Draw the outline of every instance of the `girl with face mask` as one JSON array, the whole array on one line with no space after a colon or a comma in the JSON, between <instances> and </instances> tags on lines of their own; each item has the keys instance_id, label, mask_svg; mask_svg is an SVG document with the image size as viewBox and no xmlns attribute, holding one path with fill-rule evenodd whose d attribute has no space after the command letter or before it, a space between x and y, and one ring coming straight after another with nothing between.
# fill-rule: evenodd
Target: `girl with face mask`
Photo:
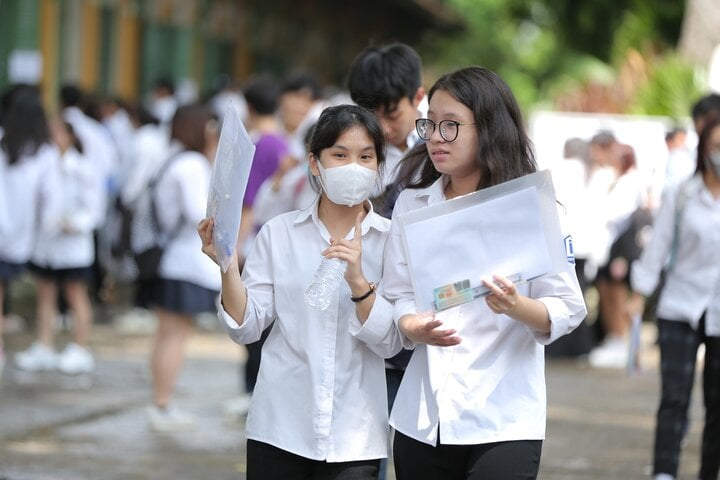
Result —
<instances>
[{"instance_id":1,"label":"girl with face mask","mask_svg":"<svg viewBox=\"0 0 720 480\"><path fill-rule=\"evenodd\" d=\"M309 208L276 216L262 227L241 273L235 261L223 276L219 315L231 338L243 345L258 340L264 329L275 322L262 349L262 361L246 424L248 479L327 478L377 479L379 459L388 456L388 428L384 360L400 350L400 339L392 319L392 307L374 288L381 278L383 253L389 234L389 221L376 214L367 198L376 186L384 160L384 135L373 114L357 106L341 105L323 110L309 144L310 181L319 189L319 196ZM344 280L327 309L319 310L306 305L303 297L322 257L342 259L347 265ZM216 261L216 252L212 240L213 220L205 219L198 227L205 253Z\"/></svg>"},{"instance_id":2,"label":"girl with face mask","mask_svg":"<svg viewBox=\"0 0 720 480\"><path fill-rule=\"evenodd\" d=\"M720 117L707 122L700 133L697 151L697 164L694 176L665 191L653 227L653 235L638 261L634 262L631 272L631 284L634 292L627 308L632 315L642 314L646 298L658 286L662 270L665 269L665 282L660 292L656 313L661 362L660 371L662 385L660 403L657 413L654 446L654 474L656 480L671 480L677 477L682 438L686 429L688 412L695 375L698 346L705 343L705 352L702 388L706 412L701 451L700 470L697 478L701 480L717 480L720 467L720 337Z\"/></svg>"}]
</instances>

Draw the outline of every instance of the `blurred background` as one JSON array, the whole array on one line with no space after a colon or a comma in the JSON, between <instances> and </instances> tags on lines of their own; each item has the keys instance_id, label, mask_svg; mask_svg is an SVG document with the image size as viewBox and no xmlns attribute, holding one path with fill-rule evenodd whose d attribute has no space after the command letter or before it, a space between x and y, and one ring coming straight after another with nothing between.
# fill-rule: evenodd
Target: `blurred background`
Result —
<instances>
[{"instance_id":1,"label":"blurred background","mask_svg":"<svg viewBox=\"0 0 720 480\"><path fill-rule=\"evenodd\" d=\"M422 55L428 87L439 74L461 65L481 64L503 75L526 110L541 107L569 111L648 114L687 117L690 103L710 87L718 88L716 77L710 86L710 64L715 46L720 42L720 4L712 0L619 0L611 5L602 0L366 0L361 2L249 0L0 0L0 90L15 82L40 83L50 108L59 84L75 82L85 90L133 101L147 94L156 78L170 78L189 95L210 96L228 76L238 82L261 70L280 76L300 67L318 72L325 84L342 86L350 61L363 46L396 40L411 44Z\"/></svg>"}]
</instances>

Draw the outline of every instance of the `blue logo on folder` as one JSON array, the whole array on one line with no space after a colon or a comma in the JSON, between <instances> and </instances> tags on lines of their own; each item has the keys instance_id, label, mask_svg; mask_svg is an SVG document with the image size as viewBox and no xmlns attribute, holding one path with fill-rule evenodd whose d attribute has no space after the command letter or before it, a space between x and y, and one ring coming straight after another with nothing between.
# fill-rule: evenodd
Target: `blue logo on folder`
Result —
<instances>
[{"instance_id":1,"label":"blue logo on folder","mask_svg":"<svg viewBox=\"0 0 720 480\"><path fill-rule=\"evenodd\" d=\"M575 265L575 260L573 247L571 234L564 237L564 245L567 261L571 264Z\"/></svg>"}]
</instances>

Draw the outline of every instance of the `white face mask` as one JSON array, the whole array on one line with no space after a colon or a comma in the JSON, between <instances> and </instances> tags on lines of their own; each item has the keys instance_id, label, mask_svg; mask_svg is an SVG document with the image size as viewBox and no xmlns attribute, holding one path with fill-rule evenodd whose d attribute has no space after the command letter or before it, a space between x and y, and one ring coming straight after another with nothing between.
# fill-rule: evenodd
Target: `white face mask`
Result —
<instances>
[{"instance_id":1,"label":"white face mask","mask_svg":"<svg viewBox=\"0 0 720 480\"><path fill-rule=\"evenodd\" d=\"M709 154L708 159L709 166L713 169L717 177L720 178L720 151L714 150Z\"/></svg>"},{"instance_id":2,"label":"white face mask","mask_svg":"<svg viewBox=\"0 0 720 480\"><path fill-rule=\"evenodd\" d=\"M374 189L377 179L377 172L368 168L363 167L356 163L324 169L318 160L317 164L320 174L321 185L327 196L333 203L341 205L352 206L360 204L366 200Z\"/></svg>"}]
</instances>

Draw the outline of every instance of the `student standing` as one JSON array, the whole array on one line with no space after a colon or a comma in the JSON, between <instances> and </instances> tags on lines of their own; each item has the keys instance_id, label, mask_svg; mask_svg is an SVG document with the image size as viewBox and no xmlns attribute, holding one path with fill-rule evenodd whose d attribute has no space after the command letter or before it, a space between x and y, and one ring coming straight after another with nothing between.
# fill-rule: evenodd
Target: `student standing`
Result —
<instances>
[{"instance_id":1,"label":"student standing","mask_svg":"<svg viewBox=\"0 0 720 480\"><path fill-rule=\"evenodd\" d=\"M641 315L644 308L644 298L651 295L659 283L661 272L665 267L665 282L661 290L656 312L660 353L661 395L656 421L653 474L656 480L672 480L677 476L682 439L688 419L688 411L695 377L698 347L702 342L705 346L702 388L706 414L702 441L699 480L717 480L720 467L720 118L707 119L700 135L697 150L697 167L693 177L668 188L664 194L655 220L652 238L631 270L631 285L634 293L628 309L631 315Z\"/></svg>"},{"instance_id":2,"label":"student standing","mask_svg":"<svg viewBox=\"0 0 720 480\"><path fill-rule=\"evenodd\" d=\"M394 302L395 317L406 346L415 350L402 381L391 415L391 425L396 429L393 452L397 479L535 479L538 472L545 426L544 346L575 328L587 313L572 264L562 272L519 285L497 275L482 282L492 292L489 296L431 316L416 311L413 289L398 224L394 221L385 264L385 295ZM398 197L393 216L451 199L534 172L536 168L532 146L524 130L520 110L511 91L500 77L483 67L467 67L441 77L429 91L428 118L416 121L418 135L426 141L426 149L404 160L410 170L407 178L418 178Z\"/></svg>"},{"instance_id":3,"label":"student standing","mask_svg":"<svg viewBox=\"0 0 720 480\"><path fill-rule=\"evenodd\" d=\"M0 140L0 306L4 304L5 285L22 273L32 253L37 233L37 225L43 221L43 215L57 186L56 178L52 175L59 156L57 148L52 145L47 119L38 91L30 87L19 87L8 97L8 108L3 117L3 134ZM0 372L4 364L3 335L4 315L0 307Z\"/></svg>"},{"instance_id":4,"label":"student standing","mask_svg":"<svg viewBox=\"0 0 720 480\"><path fill-rule=\"evenodd\" d=\"M93 274L92 268L95 258L93 235L100 213L103 188L94 168L82 153L82 147L70 124L61 119L57 119L51 123L52 136L61 153L49 174L57 176L61 181L48 208L45 222L39 229L29 269L36 279L37 303L38 340L27 350L16 355L16 363L19 368L30 371L43 370L56 368L67 375L93 372L95 363L88 344L93 320L93 312L88 286ZM58 357L55 353L53 323L57 315L57 295L60 287L72 313L72 339Z\"/></svg>"},{"instance_id":5,"label":"student standing","mask_svg":"<svg viewBox=\"0 0 720 480\"><path fill-rule=\"evenodd\" d=\"M173 405L172 400L175 384L184 360L184 349L192 330L194 315L216 311L215 302L221 285L216 266L198 249L201 245L196 233L196 226L204 218L212 173L211 161L205 153L208 141L212 140L214 118L210 109L200 105L186 105L178 108L171 122L171 144L169 157L156 175L157 184L150 193L155 198L160 229L169 233L170 239L162 257L157 278L140 287L145 297L141 306L151 306L158 318L158 326L153 342L150 361L153 383L153 404L148 411L150 427L158 432L192 428L195 418Z\"/></svg>"},{"instance_id":6,"label":"student standing","mask_svg":"<svg viewBox=\"0 0 720 480\"><path fill-rule=\"evenodd\" d=\"M257 341L265 328L275 323L264 345L262 362L247 421L247 478L268 480L294 478L321 479L376 479L380 458L387 457L388 443L387 411L383 358L395 354L400 348L398 332L392 321L392 306L374 290L382 275L382 258L389 232L389 221L376 214L367 199L375 186L384 161L384 136L372 114L357 106L343 105L325 109L318 120L309 147L309 161L314 183L321 186L321 193L310 207L274 217L261 228L241 274L236 259L223 275L220 316L232 340L243 344ZM307 306L303 299L321 260L321 255L327 258L344 260L348 268L326 311ZM208 218L199 225L204 251L215 260L215 248L212 242L213 221Z\"/></svg>"}]
</instances>

